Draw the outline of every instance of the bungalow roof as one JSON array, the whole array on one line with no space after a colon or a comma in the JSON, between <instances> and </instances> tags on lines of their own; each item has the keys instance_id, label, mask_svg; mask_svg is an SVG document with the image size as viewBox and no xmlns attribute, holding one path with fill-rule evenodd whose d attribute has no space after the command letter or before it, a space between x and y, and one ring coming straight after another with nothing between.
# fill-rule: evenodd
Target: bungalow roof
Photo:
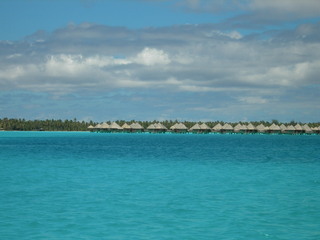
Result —
<instances>
[{"instance_id":1,"label":"bungalow roof","mask_svg":"<svg viewBox=\"0 0 320 240\"><path fill-rule=\"evenodd\" d=\"M269 130L273 131L277 131L281 130L280 126L279 126L274 123L269 127Z\"/></svg>"},{"instance_id":2,"label":"bungalow roof","mask_svg":"<svg viewBox=\"0 0 320 240\"><path fill-rule=\"evenodd\" d=\"M106 129L110 128L109 124L105 122L101 124L100 128L102 129Z\"/></svg>"},{"instance_id":3,"label":"bungalow roof","mask_svg":"<svg viewBox=\"0 0 320 240\"><path fill-rule=\"evenodd\" d=\"M223 125L222 129L225 130L233 130L234 128L229 124L227 123Z\"/></svg>"},{"instance_id":4,"label":"bungalow roof","mask_svg":"<svg viewBox=\"0 0 320 240\"><path fill-rule=\"evenodd\" d=\"M312 129L306 124L302 126L303 130L305 130L305 132L312 132Z\"/></svg>"},{"instance_id":5,"label":"bungalow roof","mask_svg":"<svg viewBox=\"0 0 320 240\"><path fill-rule=\"evenodd\" d=\"M247 127L248 130L256 130L256 127L251 123L249 123Z\"/></svg>"},{"instance_id":6,"label":"bungalow roof","mask_svg":"<svg viewBox=\"0 0 320 240\"><path fill-rule=\"evenodd\" d=\"M131 129L132 127L126 123L125 122L122 126L123 129Z\"/></svg>"},{"instance_id":7,"label":"bungalow roof","mask_svg":"<svg viewBox=\"0 0 320 240\"><path fill-rule=\"evenodd\" d=\"M296 130L294 126L292 125L287 126L287 129L285 130L290 131L295 131Z\"/></svg>"},{"instance_id":8,"label":"bungalow roof","mask_svg":"<svg viewBox=\"0 0 320 240\"><path fill-rule=\"evenodd\" d=\"M300 124L297 124L294 126L297 131L303 131L303 130Z\"/></svg>"},{"instance_id":9,"label":"bungalow roof","mask_svg":"<svg viewBox=\"0 0 320 240\"><path fill-rule=\"evenodd\" d=\"M197 123L191 127L190 130L201 130L201 126Z\"/></svg>"},{"instance_id":10,"label":"bungalow roof","mask_svg":"<svg viewBox=\"0 0 320 240\"><path fill-rule=\"evenodd\" d=\"M116 122L112 122L109 127L111 129L117 130L121 130L123 128L119 126Z\"/></svg>"},{"instance_id":11,"label":"bungalow roof","mask_svg":"<svg viewBox=\"0 0 320 240\"><path fill-rule=\"evenodd\" d=\"M144 129L140 124L135 122L136 123L133 123L129 126L133 129L138 130Z\"/></svg>"},{"instance_id":12,"label":"bungalow roof","mask_svg":"<svg viewBox=\"0 0 320 240\"><path fill-rule=\"evenodd\" d=\"M219 123L215 125L212 129L216 131L218 131L222 129L222 125Z\"/></svg>"},{"instance_id":13,"label":"bungalow roof","mask_svg":"<svg viewBox=\"0 0 320 240\"><path fill-rule=\"evenodd\" d=\"M200 128L203 130L212 130L210 128L207 124L203 123L200 125Z\"/></svg>"},{"instance_id":14,"label":"bungalow roof","mask_svg":"<svg viewBox=\"0 0 320 240\"><path fill-rule=\"evenodd\" d=\"M259 132L263 132L267 129L266 128L263 124L259 124L256 128Z\"/></svg>"}]
</instances>

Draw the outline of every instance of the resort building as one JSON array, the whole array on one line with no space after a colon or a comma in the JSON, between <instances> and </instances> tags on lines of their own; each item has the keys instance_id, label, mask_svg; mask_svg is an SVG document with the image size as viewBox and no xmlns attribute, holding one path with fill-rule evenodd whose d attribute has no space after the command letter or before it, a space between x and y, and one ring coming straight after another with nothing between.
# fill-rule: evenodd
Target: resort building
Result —
<instances>
[{"instance_id":1,"label":"resort building","mask_svg":"<svg viewBox=\"0 0 320 240\"><path fill-rule=\"evenodd\" d=\"M171 129L173 132L180 133L185 133L189 130L188 129L183 123L177 123L170 127L170 131Z\"/></svg>"},{"instance_id":2,"label":"resort building","mask_svg":"<svg viewBox=\"0 0 320 240\"><path fill-rule=\"evenodd\" d=\"M286 133L287 127L283 124L280 125L281 133Z\"/></svg>"},{"instance_id":3,"label":"resort building","mask_svg":"<svg viewBox=\"0 0 320 240\"><path fill-rule=\"evenodd\" d=\"M151 132L158 133L162 133L167 131L167 129L163 124L159 123L153 123L155 124L150 124L147 128L148 131Z\"/></svg>"},{"instance_id":4,"label":"resort building","mask_svg":"<svg viewBox=\"0 0 320 240\"><path fill-rule=\"evenodd\" d=\"M116 122L112 122L109 127L109 131L114 132L119 132L123 130L123 128L119 126Z\"/></svg>"},{"instance_id":5,"label":"resort building","mask_svg":"<svg viewBox=\"0 0 320 240\"><path fill-rule=\"evenodd\" d=\"M313 133L315 133L319 134L320 132L320 127L314 127L312 128L311 128Z\"/></svg>"},{"instance_id":6,"label":"resort building","mask_svg":"<svg viewBox=\"0 0 320 240\"><path fill-rule=\"evenodd\" d=\"M302 130L303 129L305 133L309 134L312 133L312 129L306 124L302 126Z\"/></svg>"},{"instance_id":7,"label":"resort building","mask_svg":"<svg viewBox=\"0 0 320 240\"><path fill-rule=\"evenodd\" d=\"M293 125L289 125L289 127L288 125L284 133L289 134L293 134L297 131L296 130Z\"/></svg>"},{"instance_id":8,"label":"resort building","mask_svg":"<svg viewBox=\"0 0 320 240\"><path fill-rule=\"evenodd\" d=\"M296 126L281 124L280 126L274 123L272 123L269 127L262 124L255 126L251 123L247 125L238 123L233 127L230 123L225 123L223 126L219 123L215 125L212 129L205 123L196 123L188 130L185 124L180 122L175 124L171 126L169 130L161 122L151 124L146 128L147 132L156 133L172 132L173 133L187 133L188 131L191 133L227 133L250 134L256 133L287 134L320 134L320 127L311 127L307 124L302 125L298 124L294 125ZM110 125L106 122L94 126L90 125L88 128L89 131L104 132L144 132L145 130L141 124L134 122L129 125L128 123L124 123L121 128L116 122L112 122Z\"/></svg>"},{"instance_id":9,"label":"resort building","mask_svg":"<svg viewBox=\"0 0 320 240\"><path fill-rule=\"evenodd\" d=\"M256 133L257 131L255 126L251 123L249 123L247 127L247 133Z\"/></svg>"},{"instance_id":10,"label":"resort building","mask_svg":"<svg viewBox=\"0 0 320 240\"><path fill-rule=\"evenodd\" d=\"M234 127L233 131L236 133L246 133L247 131L247 127L246 126L239 123Z\"/></svg>"},{"instance_id":11,"label":"resort building","mask_svg":"<svg viewBox=\"0 0 320 240\"><path fill-rule=\"evenodd\" d=\"M130 125L126 123L125 123L121 126L123 130L123 131L127 132L131 132L132 129Z\"/></svg>"},{"instance_id":12,"label":"resort building","mask_svg":"<svg viewBox=\"0 0 320 240\"><path fill-rule=\"evenodd\" d=\"M144 128L138 123L133 123L130 125L131 131L132 132L143 132L144 130Z\"/></svg>"},{"instance_id":13,"label":"resort building","mask_svg":"<svg viewBox=\"0 0 320 240\"><path fill-rule=\"evenodd\" d=\"M221 131L223 133L233 133L234 128L229 124L227 123L223 125Z\"/></svg>"},{"instance_id":14,"label":"resort building","mask_svg":"<svg viewBox=\"0 0 320 240\"><path fill-rule=\"evenodd\" d=\"M202 123L200 126L202 132L205 133L211 132L211 128L207 125L208 124Z\"/></svg>"},{"instance_id":15,"label":"resort building","mask_svg":"<svg viewBox=\"0 0 320 240\"><path fill-rule=\"evenodd\" d=\"M189 129L190 132L197 133L207 133L211 132L211 129L204 123L201 124L201 125L197 123Z\"/></svg>"},{"instance_id":16,"label":"resort building","mask_svg":"<svg viewBox=\"0 0 320 240\"><path fill-rule=\"evenodd\" d=\"M259 133L265 133L266 132L266 128L263 124L259 124L256 128L256 131Z\"/></svg>"},{"instance_id":17,"label":"resort building","mask_svg":"<svg viewBox=\"0 0 320 240\"><path fill-rule=\"evenodd\" d=\"M222 125L219 123L212 128L213 132L220 133L222 130Z\"/></svg>"},{"instance_id":18,"label":"resort building","mask_svg":"<svg viewBox=\"0 0 320 240\"><path fill-rule=\"evenodd\" d=\"M277 125L274 123L269 127L268 132L271 133L281 133L281 128Z\"/></svg>"}]
</instances>

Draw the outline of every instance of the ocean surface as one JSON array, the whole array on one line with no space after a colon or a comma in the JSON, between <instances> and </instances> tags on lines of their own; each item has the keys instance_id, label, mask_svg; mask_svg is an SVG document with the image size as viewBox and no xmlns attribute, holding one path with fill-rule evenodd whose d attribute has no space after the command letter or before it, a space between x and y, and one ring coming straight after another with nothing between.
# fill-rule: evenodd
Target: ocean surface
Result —
<instances>
[{"instance_id":1,"label":"ocean surface","mask_svg":"<svg viewBox=\"0 0 320 240\"><path fill-rule=\"evenodd\" d=\"M199 240L203 239L214 240L257 240L261 239L302 240L320 240L320 135L229 135L209 134L205 135L187 134L109 134L82 132L0 132L0 239L9 240L58 240L62 239L93 240L133 240L137 239L160 240L164 239Z\"/></svg>"}]
</instances>

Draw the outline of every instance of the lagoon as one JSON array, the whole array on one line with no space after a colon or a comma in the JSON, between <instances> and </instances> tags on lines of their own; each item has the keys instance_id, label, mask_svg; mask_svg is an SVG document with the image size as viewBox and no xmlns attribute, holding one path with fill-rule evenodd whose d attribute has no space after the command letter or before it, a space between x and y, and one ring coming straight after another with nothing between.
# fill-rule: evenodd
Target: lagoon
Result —
<instances>
[{"instance_id":1,"label":"lagoon","mask_svg":"<svg viewBox=\"0 0 320 240\"><path fill-rule=\"evenodd\" d=\"M210 134L206 135L186 134L98 134L86 132L0 132L0 235L4 239L254 239L319 239L320 209L320 163L320 135L222 135Z\"/></svg>"}]
</instances>

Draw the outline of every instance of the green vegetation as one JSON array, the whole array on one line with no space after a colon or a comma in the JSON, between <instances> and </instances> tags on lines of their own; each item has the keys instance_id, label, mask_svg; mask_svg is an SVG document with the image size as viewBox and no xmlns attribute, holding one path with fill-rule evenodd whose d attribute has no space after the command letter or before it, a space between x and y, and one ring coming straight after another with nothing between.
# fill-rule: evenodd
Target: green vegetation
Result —
<instances>
[{"instance_id":1,"label":"green vegetation","mask_svg":"<svg viewBox=\"0 0 320 240\"><path fill-rule=\"evenodd\" d=\"M68 120L56 120L52 119L42 120L34 120L16 119L12 119L4 118L0 120L0 130L15 131L87 131L89 125L95 126L99 122L88 121L90 122L80 121L76 120L78 119ZM130 121L120 120L115 121L121 126L125 123L129 124L136 122L140 124L145 130L151 124L152 124L160 121L137 121L133 120ZM239 123L247 125L251 123L255 126L262 124L265 126L269 126L273 123L277 123L279 125L283 124L275 119L270 122L264 121L240 122ZM181 121L175 120L165 120L160 122L169 129L174 124ZM219 123L222 125L226 123L222 121L210 121L205 123L211 128L215 126L215 125ZM188 121L182 121L185 125L189 130L192 126L198 122ZM316 123L307 123L311 127L320 127L320 122ZM282 123L286 125L290 124L294 125L298 123L305 124L300 122L291 121L290 123ZM236 123L229 123L234 127L239 122ZM112 122L108 121L106 122L110 124ZM197 123L202 123L201 121Z\"/></svg>"},{"instance_id":2,"label":"green vegetation","mask_svg":"<svg viewBox=\"0 0 320 240\"><path fill-rule=\"evenodd\" d=\"M18 119L14 119L2 118L4 119L0 119L0 129L6 130L21 131L87 131L88 126L90 125L94 125L95 123L91 121L90 122L78 121L76 119L72 120L53 120L55 119L48 120L50 119L44 120L32 120Z\"/></svg>"}]
</instances>

